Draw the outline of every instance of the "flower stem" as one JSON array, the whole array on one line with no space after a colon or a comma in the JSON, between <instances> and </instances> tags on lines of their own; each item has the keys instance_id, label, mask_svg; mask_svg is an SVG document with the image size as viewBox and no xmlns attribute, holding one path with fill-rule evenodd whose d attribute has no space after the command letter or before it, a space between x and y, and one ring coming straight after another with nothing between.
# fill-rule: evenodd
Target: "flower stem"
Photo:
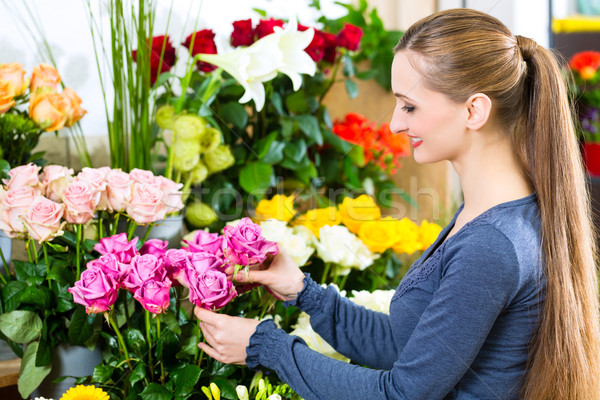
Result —
<instances>
[{"instance_id":1,"label":"flower stem","mask_svg":"<svg viewBox=\"0 0 600 400\"><path fill-rule=\"evenodd\" d=\"M326 83L325 89L321 95L319 99L319 104L321 104L322 103L324 98L333 85L334 82L337 75L337 73L341 64L341 61L342 57L338 57L338 59L337 59L332 73L331 78L327 84Z\"/></svg>"},{"instance_id":2,"label":"flower stem","mask_svg":"<svg viewBox=\"0 0 600 400\"><path fill-rule=\"evenodd\" d=\"M117 213L115 217L115 219L112 226L111 232L111 236L115 235L117 230L119 218L121 214L122 213Z\"/></svg>"},{"instance_id":3,"label":"flower stem","mask_svg":"<svg viewBox=\"0 0 600 400\"><path fill-rule=\"evenodd\" d=\"M0 247L0 257L2 261L3 265L4 268L7 275L8 277L10 273L9 270L9 266L4 256L2 249ZM0 279L2 282L2 283L6 284L7 282L5 279L3 274L1 272L0 275Z\"/></svg>"},{"instance_id":4,"label":"flower stem","mask_svg":"<svg viewBox=\"0 0 600 400\"><path fill-rule=\"evenodd\" d=\"M142 240L143 243L145 243L148 238L151 231L154 225L154 223L150 223L147 230L146 231Z\"/></svg>"},{"instance_id":5,"label":"flower stem","mask_svg":"<svg viewBox=\"0 0 600 400\"><path fill-rule=\"evenodd\" d=\"M47 249L47 245L44 241L42 244L43 253L44 255L44 259L46 266L46 276L48 283L48 284L51 289L51 282L49 277L50 273L50 266Z\"/></svg>"},{"instance_id":6,"label":"flower stem","mask_svg":"<svg viewBox=\"0 0 600 400\"><path fill-rule=\"evenodd\" d=\"M152 341L151 329L150 314L146 309L145 314L146 335L147 337L148 347L149 351L148 352L148 364L150 367L151 380L153 381L154 379L154 368L152 358L152 346L153 348Z\"/></svg>"},{"instance_id":7,"label":"flower stem","mask_svg":"<svg viewBox=\"0 0 600 400\"><path fill-rule=\"evenodd\" d=\"M98 222L98 239L103 238L104 234L103 229L103 220L102 215L101 213Z\"/></svg>"},{"instance_id":8,"label":"flower stem","mask_svg":"<svg viewBox=\"0 0 600 400\"><path fill-rule=\"evenodd\" d=\"M33 260L35 263L36 264L38 263L37 250L36 251L35 241L31 238L29 239L30 251L32 252Z\"/></svg>"},{"instance_id":9,"label":"flower stem","mask_svg":"<svg viewBox=\"0 0 600 400\"><path fill-rule=\"evenodd\" d=\"M131 371L133 371L133 369L130 361L130 357L124 341L122 335L114 318L111 311L111 313L109 313L109 321L115 332L120 347L125 357L125 359Z\"/></svg>"},{"instance_id":10,"label":"flower stem","mask_svg":"<svg viewBox=\"0 0 600 400\"><path fill-rule=\"evenodd\" d=\"M130 220L128 224L127 233L127 238L129 242L132 239L135 232L137 225L133 220Z\"/></svg>"},{"instance_id":11,"label":"flower stem","mask_svg":"<svg viewBox=\"0 0 600 400\"><path fill-rule=\"evenodd\" d=\"M331 267L331 263L327 262L326 262L324 267L323 274L321 280L321 284L324 284L326 281Z\"/></svg>"},{"instance_id":12,"label":"flower stem","mask_svg":"<svg viewBox=\"0 0 600 400\"><path fill-rule=\"evenodd\" d=\"M196 347L196 351L197 365L200 369L204 354L204 351L197 346ZM200 325L201 320L197 320L197 330L198 338L201 334L202 336L202 342L206 343L205 337L202 335Z\"/></svg>"},{"instance_id":13,"label":"flower stem","mask_svg":"<svg viewBox=\"0 0 600 400\"><path fill-rule=\"evenodd\" d=\"M77 223L76 228L76 280L80 279L81 270L80 261L80 249L82 233L82 225Z\"/></svg>"},{"instance_id":14,"label":"flower stem","mask_svg":"<svg viewBox=\"0 0 600 400\"><path fill-rule=\"evenodd\" d=\"M344 287L348 277L351 274L349 273L345 275L344 275L339 285L339 289L340 291L343 290Z\"/></svg>"},{"instance_id":15,"label":"flower stem","mask_svg":"<svg viewBox=\"0 0 600 400\"><path fill-rule=\"evenodd\" d=\"M164 367L162 357L162 346L160 346L159 351L159 355L158 355L160 367L161 375L161 383L164 384L165 382L165 378ZM157 333L157 343L160 342L161 336L161 329L160 316L157 315L155 319L156 319Z\"/></svg>"}]
</instances>

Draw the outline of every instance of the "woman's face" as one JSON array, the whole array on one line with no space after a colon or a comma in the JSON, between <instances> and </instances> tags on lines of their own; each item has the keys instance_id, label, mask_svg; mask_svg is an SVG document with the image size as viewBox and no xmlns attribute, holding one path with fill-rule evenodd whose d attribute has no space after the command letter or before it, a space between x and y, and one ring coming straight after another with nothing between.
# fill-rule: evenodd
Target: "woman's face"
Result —
<instances>
[{"instance_id":1,"label":"woman's face","mask_svg":"<svg viewBox=\"0 0 600 400\"><path fill-rule=\"evenodd\" d=\"M410 63L420 62L418 54L404 49L395 55L392 66L392 89L396 99L396 103L390 126L393 133L405 132L411 139L415 161L419 163L431 163L444 160L454 161L467 150L469 143L465 134L466 130L465 124L468 116L468 109L466 105L453 102L446 95L429 90L424 86L423 77Z\"/></svg>"}]
</instances>

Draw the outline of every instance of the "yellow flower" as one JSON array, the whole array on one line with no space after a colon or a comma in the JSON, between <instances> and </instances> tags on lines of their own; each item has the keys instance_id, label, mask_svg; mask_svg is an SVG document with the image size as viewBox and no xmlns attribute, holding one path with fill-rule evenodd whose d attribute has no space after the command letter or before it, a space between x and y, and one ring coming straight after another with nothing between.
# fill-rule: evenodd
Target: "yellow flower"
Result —
<instances>
[{"instance_id":1,"label":"yellow flower","mask_svg":"<svg viewBox=\"0 0 600 400\"><path fill-rule=\"evenodd\" d=\"M416 251L421 249L422 245L419 236L419 227L411 220L405 217L397 222L395 225L397 242L392 247L395 252L400 253L412 254Z\"/></svg>"},{"instance_id":2,"label":"yellow flower","mask_svg":"<svg viewBox=\"0 0 600 400\"><path fill-rule=\"evenodd\" d=\"M221 394L220 390L217 385L213 382L211 382L210 385L210 390L213 396L214 400L220 400L221 396Z\"/></svg>"},{"instance_id":3,"label":"yellow flower","mask_svg":"<svg viewBox=\"0 0 600 400\"><path fill-rule=\"evenodd\" d=\"M423 220L419 229L419 239L421 243L421 250L426 250L437 238L442 229L440 225Z\"/></svg>"},{"instance_id":4,"label":"yellow flower","mask_svg":"<svg viewBox=\"0 0 600 400\"><path fill-rule=\"evenodd\" d=\"M108 394L101 389L93 386L78 385L78 386L70 388L69 390L62 395L61 400L110 400Z\"/></svg>"},{"instance_id":5,"label":"yellow flower","mask_svg":"<svg viewBox=\"0 0 600 400\"><path fill-rule=\"evenodd\" d=\"M342 221L351 232L356 233L358 232L361 224L365 222L377 220L381 218L381 213L380 209L375 202L373 198L365 194L364 194L354 199L347 197L345 198L340 206L340 212Z\"/></svg>"},{"instance_id":6,"label":"yellow flower","mask_svg":"<svg viewBox=\"0 0 600 400\"><path fill-rule=\"evenodd\" d=\"M294 196L287 196L278 194L269 200L264 199L260 200L255 210L255 221L264 221L273 218L282 221L289 222L295 214L293 203L294 201Z\"/></svg>"},{"instance_id":7,"label":"yellow flower","mask_svg":"<svg viewBox=\"0 0 600 400\"><path fill-rule=\"evenodd\" d=\"M381 253L395 245L398 240L398 238L396 226L399 221L392 217L385 217L385 218L373 221L367 221L361 224L358 232L358 236L369 248L372 252Z\"/></svg>"},{"instance_id":8,"label":"yellow flower","mask_svg":"<svg viewBox=\"0 0 600 400\"><path fill-rule=\"evenodd\" d=\"M293 225L303 225L310 229L315 236L319 239L319 232L322 227L327 225L332 226L339 225L342 221L340 213L336 207L326 207L328 208L313 209L308 211L297 219Z\"/></svg>"}]
</instances>

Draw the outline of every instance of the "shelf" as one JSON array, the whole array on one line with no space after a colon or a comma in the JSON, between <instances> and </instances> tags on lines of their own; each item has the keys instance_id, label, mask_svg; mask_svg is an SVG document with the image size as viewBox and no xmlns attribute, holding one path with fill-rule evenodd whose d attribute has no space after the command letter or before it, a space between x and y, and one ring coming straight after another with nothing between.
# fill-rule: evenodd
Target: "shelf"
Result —
<instances>
[{"instance_id":1,"label":"shelf","mask_svg":"<svg viewBox=\"0 0 600 400\"><path fill-rule=\"evenodd\" d=\"M0 388L15 385L17 384L21 362L21 359L10 360L0 361Z\"/></svg>"}]
</instances>

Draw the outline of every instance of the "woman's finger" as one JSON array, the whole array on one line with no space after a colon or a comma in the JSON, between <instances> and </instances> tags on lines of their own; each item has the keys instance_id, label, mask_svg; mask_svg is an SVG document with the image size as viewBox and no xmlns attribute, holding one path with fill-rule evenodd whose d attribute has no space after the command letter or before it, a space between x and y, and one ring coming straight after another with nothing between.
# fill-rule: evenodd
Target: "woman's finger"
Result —
<instances>
[{"instance_id":1,"label":"woman's finger","mask_svg":"<svg viewBox=\"0 0 600 400\"><path fill-rule=\"evenodd\" d=\"M211 357L219 361L223 362L223 356L217 351L212 347L205 343L201 342L198 345L198 347Z\"/></svg>"}]
</instances>

